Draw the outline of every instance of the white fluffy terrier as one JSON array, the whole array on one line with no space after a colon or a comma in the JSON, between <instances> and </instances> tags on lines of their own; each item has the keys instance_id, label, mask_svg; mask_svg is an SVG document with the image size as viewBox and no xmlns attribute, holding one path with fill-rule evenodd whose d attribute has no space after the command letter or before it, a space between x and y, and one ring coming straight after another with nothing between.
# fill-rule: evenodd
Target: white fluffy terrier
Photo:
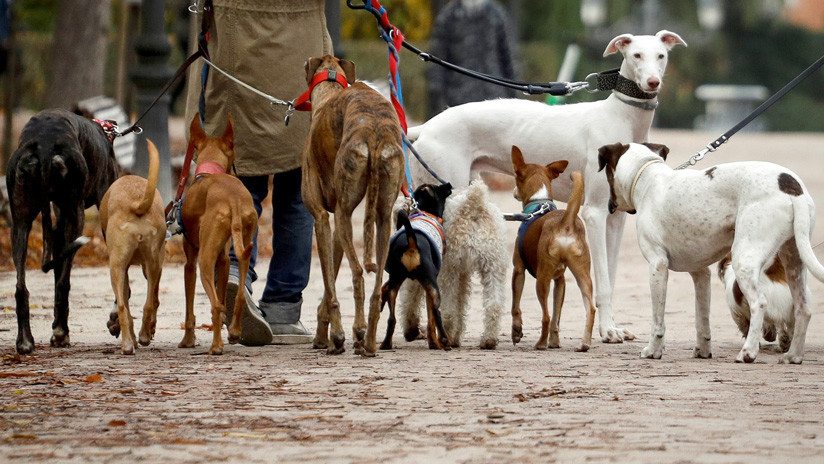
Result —
<instances>
[{"instance_id":1,"label":"white fluffy terrier","mask_svg":"<svg viewBox=\"0 0 824 464\"><path fill-rule=\"evenodd\" d=\"M444 226L446 238L446 250L438 281L441 294L441 310L444 325L451 347L459 347L464 333L471 295L471 281L474 274L478 274L481 282L484 317L484 329L479 343L482 349L494 349L497 345L500 328L500 318L505 306L505 297L507 289L506 275L508 264L508 242L502 211L490 201L488 187L480 180L475 180L467 187L456 190L447 198L444 214ZM415 283L405 283L401 291L400 300L401 318L405 337L409 342L419 335L420 303L423 299L422 288Z\"/></svg>"}]
</instances>

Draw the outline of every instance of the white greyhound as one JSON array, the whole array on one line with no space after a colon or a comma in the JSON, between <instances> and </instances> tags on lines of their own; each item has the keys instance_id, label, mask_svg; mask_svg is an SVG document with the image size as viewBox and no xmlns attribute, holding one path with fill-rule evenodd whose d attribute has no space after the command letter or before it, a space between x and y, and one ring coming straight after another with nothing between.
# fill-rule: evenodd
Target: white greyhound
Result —
<instances>
[{"instance_id":1,"label":"white greyhound","mask_svg":"<svg viewBox=\"0 0 824 464\"><path fill-rule=\"evenodd\" d=\"M604 100L558 106L549 106L539 102L513 99L503 99L464 104L446 110L420 126L409 128L409 138L414 141L414 147L433 170L456 187L468 186L473 171L488 170L512 174L510 155L511 146L518 145L527 155L526 162L546 164L560 160L569 160L568 172L580 171L584 173L585 197L583 212L593 261L600 334L603 342L616 343L635 338L628 330L616 327L611 300L617 265L618 252L626 214L609 215L607 211L609 188L604 175L598 175L598 147L615 142L646 142L670 49L676 45L687 45L678 34L663 30L652 36L620 35L611 40L604 53L604 57L620 51L624 57L619 73L623 78L620 87ZM556 200L567 201L572 189L571 176L565 174L554 181L553 190ZM412 163L415 186L434 179L416 163Z\"/></svg>"},{"instance_id":2,"label":"white greyhound","mask_svg":"<svg viewBox=\"0 0 824 464\"><path fill-rule=\"evenodd\" d=\"M659 359L664 349L664 318L668 270L689 272L695 284L696 345L694 357L711 358L709 317L710 299L710 266L731 251L733 269L741 291L750 304L751 316L746 340L735 362L753 362L757 356L768 301L761 275L777 252L785 268L787 282L793 301L795 322L789 351L781 357L782 362L801 363L810 313L808 309L805 268L824 283L824 269L811 248L810 238L815 218L815 207L812 199L798 176L782 166L763 162L742 162L722 164L703 170L674 170L663 162L668 150L664 145L616 143L599 148L599 165L604 168L610 189L609 210L637 211L636 224L639 246L649 265L653 319L649 343L641 352L641 357Z\"/></svg>"}]
</instances>

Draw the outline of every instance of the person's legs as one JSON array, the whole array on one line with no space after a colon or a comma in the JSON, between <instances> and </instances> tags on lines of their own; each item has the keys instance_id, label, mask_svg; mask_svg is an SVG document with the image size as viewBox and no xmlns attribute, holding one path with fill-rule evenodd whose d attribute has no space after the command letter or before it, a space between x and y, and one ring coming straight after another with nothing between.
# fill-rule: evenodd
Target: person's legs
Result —
<instances>
[{"instance_id":1,"label":"person's legs","mask_svg":"<svg viewBox=\"0 0 824 464\"><path fill-rule=\"evenodd\" d=\"M277 339L277 335L295 335L307 337L306 343L312 341L309 333L300 322L302 299L302 292L308 284L311 261L313 218L303 203L301 195L301 168L274 175L273 181L272 201L273 207L273 254L267 275L266 285L259 304ZM299 341L287 338L279 342Z\"/></svg>"}]
</instances>

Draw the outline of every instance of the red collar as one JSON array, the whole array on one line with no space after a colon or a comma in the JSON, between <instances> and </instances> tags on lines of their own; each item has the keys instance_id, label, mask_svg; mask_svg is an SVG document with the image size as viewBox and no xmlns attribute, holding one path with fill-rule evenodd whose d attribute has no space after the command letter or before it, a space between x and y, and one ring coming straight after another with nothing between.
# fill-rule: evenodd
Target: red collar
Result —
<instances>
[{"instance_id":1,"label":"red collar","mask_svg":"<svg viewBox=\"0 0 824 464\"><path fill-rule=\"evenodd\" d=\"M116 121L108 120L92 119L92 121L98 124L103 130L109 140L112 144L118 133L118 129Z\"/></svg>"},{"instance_id":2,"label":"red collar","mask_svg":"<svg viewBox=\"0 0 824 464\"><path fill-rule=\"evenodd\" d=\"M211 161L206 161L208 162L199 163L196 170L196 175L209 174L225 174L226 171L219 163Z\"/></svg>"},{"instance_id":3,"label":"red collar","mask_svg":"<svg viewBox=\"0 0 824 464\"><path fill-rule=\"evenodd\" d=\"M299 111L311 111L312 108L310 99L312 91L319 83L327 81L337 82L344 88L350 86L345 77L342 73L332 70L330 71L323 71L314 75L308 89L294 101L293 108Z\"/></svg>"}]
</instances>

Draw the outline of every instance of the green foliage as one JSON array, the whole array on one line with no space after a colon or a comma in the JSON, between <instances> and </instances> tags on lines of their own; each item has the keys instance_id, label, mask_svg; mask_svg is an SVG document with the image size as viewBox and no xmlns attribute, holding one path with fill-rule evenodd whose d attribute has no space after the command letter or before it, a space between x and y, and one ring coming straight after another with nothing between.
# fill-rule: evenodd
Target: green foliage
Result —
<instances>
[{"instance_id":1,"label":"green foliage","mask_svg":"<svg viewBox=\"0 0 824 464\"><path fill-rule=\"evenodd\" d=\"M391 23L400 29L406 38L413 40L421 40L429 36L433 20L431 13L431 0L385 0L380 3L386 8ZM342 36L346 39L365 39L379 36L379 32L376 19L372 14L363 10L352 10L342 1L341 13L342 19ZM352 0L353 5L362 5L362 0Z\"/></svg>"},{"instance_id":2,"label":"green foliage","mask_svg":"<svg viewBox=\"0 0 824 464\"><path fill-rule=\"evenodd\" d=\"M13 4L14 12L17 18L18 30L52 34L56 26L58 7L61 0L16 0Z\"/></svg>"}]
</instances>

